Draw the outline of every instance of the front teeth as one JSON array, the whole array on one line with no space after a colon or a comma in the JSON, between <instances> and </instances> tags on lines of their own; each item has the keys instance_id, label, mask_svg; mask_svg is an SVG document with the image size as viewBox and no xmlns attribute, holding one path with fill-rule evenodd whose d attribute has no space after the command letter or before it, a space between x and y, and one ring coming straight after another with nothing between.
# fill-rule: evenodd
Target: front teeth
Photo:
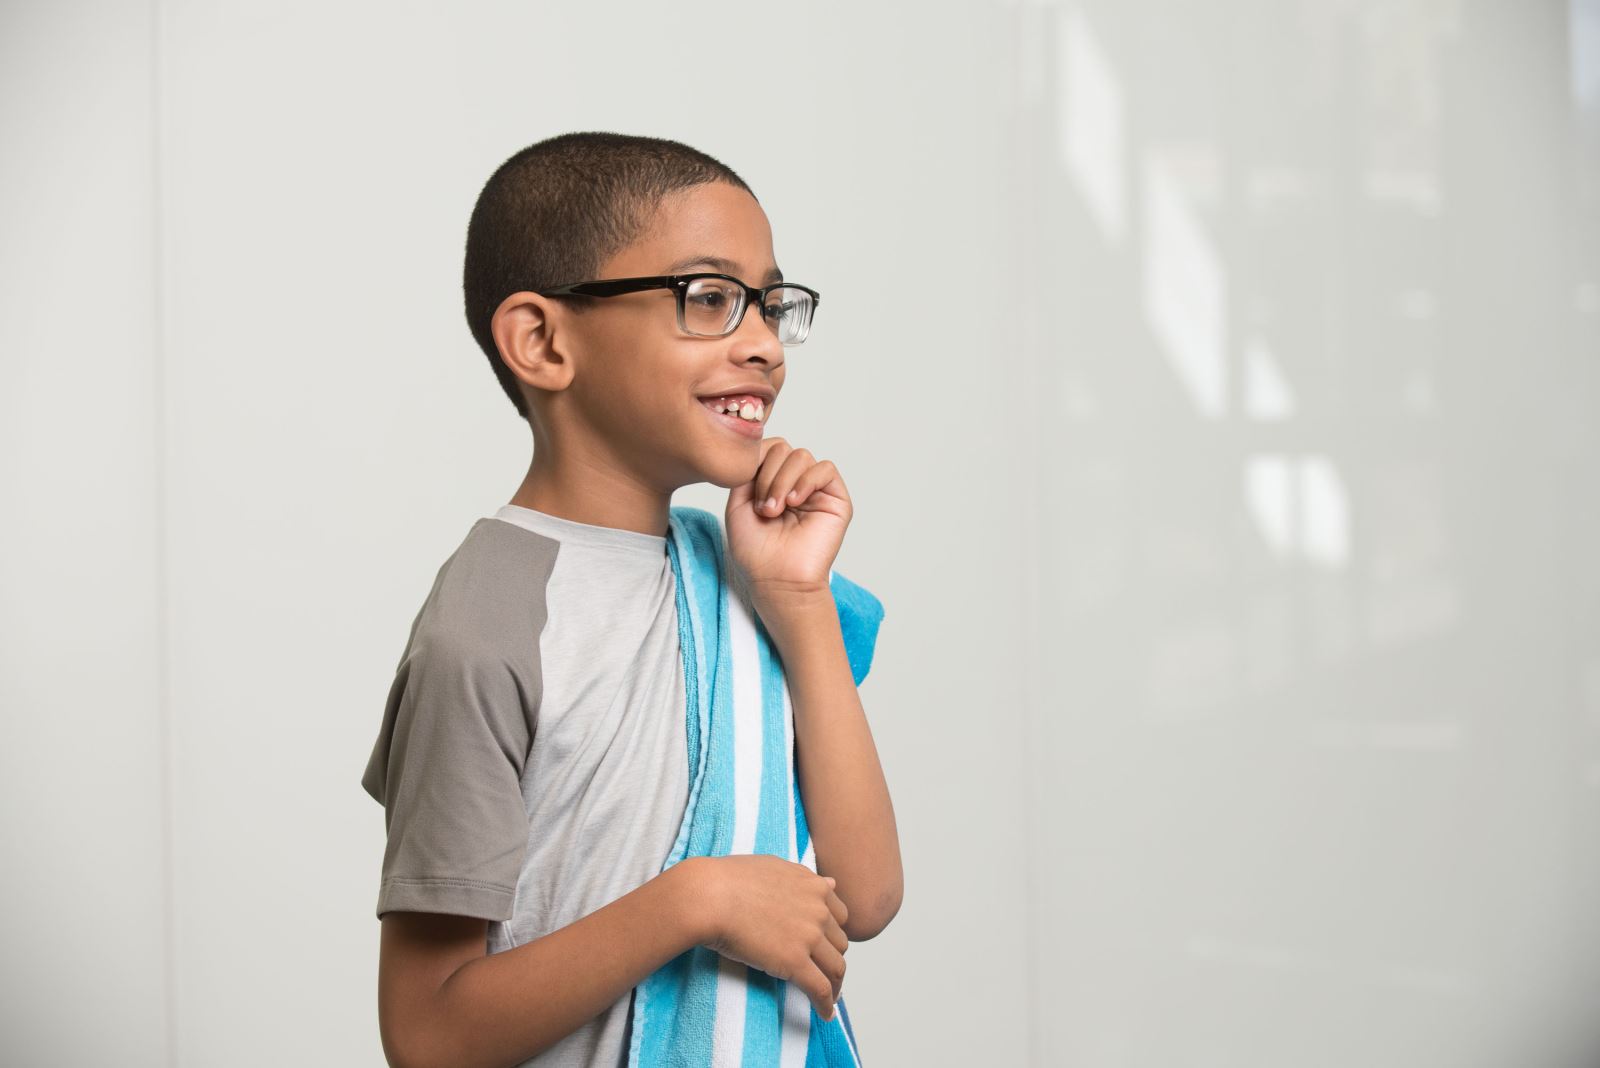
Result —
<instances>
[{"instance_id":1,"label":"front teeth","mask_svg":"<svg viewBox=\"0 0 1600 1068\"><path fill-rule=\"evenodd\" d=\"M765 411L764 403L758 402L746 402L741 406L716 404L712 407L720 413L734 414L748 421L764 421Z\"/></svg>"}]
</instances>

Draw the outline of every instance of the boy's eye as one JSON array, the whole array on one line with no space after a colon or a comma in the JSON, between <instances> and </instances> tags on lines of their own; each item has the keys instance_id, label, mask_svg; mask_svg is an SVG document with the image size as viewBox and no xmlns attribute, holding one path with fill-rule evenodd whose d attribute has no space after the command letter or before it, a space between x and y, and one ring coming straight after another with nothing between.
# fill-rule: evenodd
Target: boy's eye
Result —
<instances>
[{"instance_id":1,"label":"boy's eye","mask_svg":"<svg viewBox=\"0 0 1600 1068\"><path fill-rule=\"evenodd\" d=\"M787 316L791 314L795 306L794 302L776 302L771 304L766 305L766 311L769 318L777 318Z\"/></svg>"},{"instance_id":2,"label":"boy's eye","mask_svg":"<svg viewBox=\"0 0 1600 1068\"><path fill-rule=\"evenodd\" d=\"M707 307L719 307L726 303L729 298L724 292L713 289L690 293L690 300Z\"/></svg>"}]
</instances>

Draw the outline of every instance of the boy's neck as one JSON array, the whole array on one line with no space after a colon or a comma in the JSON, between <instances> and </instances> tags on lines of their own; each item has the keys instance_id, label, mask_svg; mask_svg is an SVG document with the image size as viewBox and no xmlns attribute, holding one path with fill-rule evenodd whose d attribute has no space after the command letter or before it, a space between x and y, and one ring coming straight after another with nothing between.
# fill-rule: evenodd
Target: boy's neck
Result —
<instances>
[{"instance_id":1,"label":"boy's neck","mask_svg":"<svg viewBox=\"0 0 1600 1068\"><path fill-rule=\"evenodd\" d=\"M533 467L508 503L576 522L627 530L663 537L668 533L671 497L648 491L623 479L606 479L602 473L591 469L583 472L582 489L573 489L573 479L561 479L557 474Z\"/></svg>"}]
</instances>

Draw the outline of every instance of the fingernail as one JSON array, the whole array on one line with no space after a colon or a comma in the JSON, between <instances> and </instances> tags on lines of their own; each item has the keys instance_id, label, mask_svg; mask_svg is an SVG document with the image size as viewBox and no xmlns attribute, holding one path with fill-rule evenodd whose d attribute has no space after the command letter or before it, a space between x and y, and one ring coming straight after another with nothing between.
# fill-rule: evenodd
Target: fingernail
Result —
<instances>
[{"instance_id":1,"label":"fingernail","mask_svg":"<svg viewBox=\"0 0 1600 1068\"><path fill-rule=\"evenodd\" d=\"M777 503L775 498L770 497L765 501L765 506L767 510L773 509Z\"/></svg>"}]
</instances>

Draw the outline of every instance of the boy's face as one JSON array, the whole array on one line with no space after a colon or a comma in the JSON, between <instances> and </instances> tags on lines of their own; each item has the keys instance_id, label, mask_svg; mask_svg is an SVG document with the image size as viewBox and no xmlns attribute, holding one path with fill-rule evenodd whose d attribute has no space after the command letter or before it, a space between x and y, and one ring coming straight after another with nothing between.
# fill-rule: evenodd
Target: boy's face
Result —
<instances>
[{"instance_id":1,"label":"boy's face","mask_svg":"<svg viewBox=\"0 0 1600 1068\"><path fill-rule=\"evenodd\" d=\"M565 425L562 433L570 444L570 431L665 491L704 480L727 489L752 479L759 467L764 423L744 424L714 411L701 399L767 387L775 400L784 382L785 349L752 300L734 332L721 338L694 337L679 330L674 291L658 289L593 300L581 316L552 311L549 345L570 355L570 380L545 409ZM776 267L769 222L757 201L744 189L719 181L697 185L664 198L647 233L602 265L596 279L717 271L757 287L778 279L768 277ZM709 263L699 257L719 257L728 263Z\"/></svg>"}]
</instances>

